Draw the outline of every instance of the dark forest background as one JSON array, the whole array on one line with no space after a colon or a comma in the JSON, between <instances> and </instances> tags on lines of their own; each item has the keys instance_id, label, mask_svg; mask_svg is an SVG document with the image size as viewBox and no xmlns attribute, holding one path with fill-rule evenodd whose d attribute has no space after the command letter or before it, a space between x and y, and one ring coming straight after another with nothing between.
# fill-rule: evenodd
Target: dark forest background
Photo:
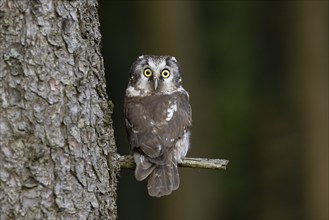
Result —
<instances>
[{"instance_id":1,"label":"dark forest background","mask_svg":"<svg viewBox=\"0 0 329 220\"><path fill-rule=\"evenodd\" d=\"M171 195L158 199L148 197L145 182L136 182L131 170L122 170L119 180L118 203L119 219L328 219L328 1L126 1L113 1L99 0L99 8L102 37L102 51L105 61L108 95L115 105L114 114L115 135L119 154L130 154L124 126L123 109L123 101L130 65L140 54L167 54L175 56L181 64L183 73L183 84L190 94L193 113L192 147L188 154L189 157L227 158L230 162L227 171L203 170L180 168L181 187Z\"/></svg>"}]
</instances>

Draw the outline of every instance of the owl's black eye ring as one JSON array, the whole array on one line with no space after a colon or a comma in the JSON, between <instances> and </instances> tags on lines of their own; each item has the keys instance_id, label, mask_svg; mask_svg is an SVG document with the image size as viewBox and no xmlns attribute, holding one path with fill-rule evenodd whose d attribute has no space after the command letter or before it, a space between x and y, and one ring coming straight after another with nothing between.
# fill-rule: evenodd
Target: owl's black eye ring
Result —
<instances>
[{"instance_id":1,"label":"owl's black eye ring","mask_svg":"<svg viewBox=\"0 0 329 220\"><path fill-rule=\"evenodd\" d=\"M170 71L168 69L164 69L163 71L162 69L161 76L164 78L168 78L170 75Z\"/></svg>"},{"instance_id":2,"label":"owl's black eye ring","mask_svg":"<svg viewBox=\"0 0 329 220\"><path fill-rule=\"evenodd\" d=\"M144 76L148 78L152 76L152 70L148 68L146 68L146 70L145 68L143 72Z\"/></svg>"}]
</instances>

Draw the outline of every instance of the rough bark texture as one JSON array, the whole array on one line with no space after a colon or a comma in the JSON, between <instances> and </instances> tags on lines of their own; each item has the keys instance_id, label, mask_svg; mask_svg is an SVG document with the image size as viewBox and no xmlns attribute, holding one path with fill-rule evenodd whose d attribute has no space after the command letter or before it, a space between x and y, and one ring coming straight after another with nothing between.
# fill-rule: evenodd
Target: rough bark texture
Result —
<instances>
[{"instance_id":1,"label":"rough bark texture","mask_svg":"<svg viewBox=\"0 0 329 220\"><path fill-rule=\"evenodd\" d=\"M99 46L101 38L97 10L97 0L62 1L58 0L0 0L0 130L0 219L112 219L116 217L116 176L118 169L111 117L112 105L106 99L103 61Z\"/></svg>"}]
</instances>

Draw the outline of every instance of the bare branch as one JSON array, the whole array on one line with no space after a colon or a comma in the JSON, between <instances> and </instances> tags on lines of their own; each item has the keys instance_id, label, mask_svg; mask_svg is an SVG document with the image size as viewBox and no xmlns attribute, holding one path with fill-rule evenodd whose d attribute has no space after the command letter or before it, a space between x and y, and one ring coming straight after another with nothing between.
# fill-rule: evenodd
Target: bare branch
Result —
<instances>
[{"instance_id":1,"label":"bare branch","mask_svg":"<svg viewBox=\"0 0 329 220\"><path fill-rule=\"evenodd\" d=\"M197 158L184 158L182 162L177 165L180 167L196 168L209 169L226 169L226 165L227 165L229 161L224 159L217 159ZM123 169L135 169L135 163L133 157L130 155L120 155L119 158L120 168Z\"/></svg>"}]
</instances>

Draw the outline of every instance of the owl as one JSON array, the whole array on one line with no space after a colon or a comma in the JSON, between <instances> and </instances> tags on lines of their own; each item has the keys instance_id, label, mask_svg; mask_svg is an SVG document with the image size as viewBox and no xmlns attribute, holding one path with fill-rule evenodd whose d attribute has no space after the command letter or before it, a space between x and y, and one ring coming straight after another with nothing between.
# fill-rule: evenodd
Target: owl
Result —
<instances>
[{"instance_id":1,"label":"owl","mask_svg":"<svg viewBox=\"0 0 329 220\"><path fill-rule=\"evenodd\" d=\"M158 197L168 195L174 190L178 189L180 182L177 164L185 157L190 145L190 129L192 122L192 114L191 107L189 103L189 94L182 86L182 78L179 64L175 57L169 56L142 55L133 63L130 72L130 76L126 92L124 106L125 121L128 137L134 160L136 164L135 174L136 180L141 181L147 179L147 187L149 196Z\"/></svg>"}]
</instances>

